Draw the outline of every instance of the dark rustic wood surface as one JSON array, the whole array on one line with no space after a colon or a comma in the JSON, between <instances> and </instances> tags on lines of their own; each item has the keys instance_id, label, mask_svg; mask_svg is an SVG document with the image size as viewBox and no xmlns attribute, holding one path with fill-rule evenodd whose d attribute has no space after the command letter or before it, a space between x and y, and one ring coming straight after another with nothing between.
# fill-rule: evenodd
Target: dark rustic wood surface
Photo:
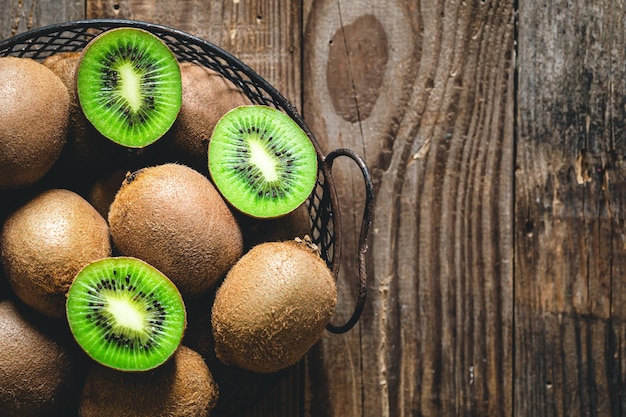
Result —
<instances>
[{"instance_id":1,"label":"dark rustic wood surface","mask_svg":"<svg viewBox=\"0 0 626 417\"><path fill-rule=\"evenodd\" d=\"M367 262L370 285L367 306L357 327L344 335L326 334L301 366L295 368L246 415L260 417L539 416L626 416L626 249L625 224L626 15L621 1L553 0L506 1L308 0L151 1L131 0L1 0L0 37L5 38L41 25L82 18L111 17L145 20L174 27L211 41L236 55L271 82L297 107L326 151L346 146L363 156L374 177L376 199ZM344 241L337 322L347 319L353 304L356 250L364 198L362 177L354 163L338 160L333 171L340 197Z\"/></svg>"}]
</instances>

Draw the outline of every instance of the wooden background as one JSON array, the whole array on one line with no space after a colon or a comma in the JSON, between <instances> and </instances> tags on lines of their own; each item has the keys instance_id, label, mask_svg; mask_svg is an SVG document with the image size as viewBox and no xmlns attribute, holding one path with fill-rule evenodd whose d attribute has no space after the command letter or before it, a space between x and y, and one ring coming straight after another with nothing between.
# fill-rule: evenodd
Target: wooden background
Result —
<instances>
[{"instance_id":1,"label":"wooden background","mask_svg":"<svg viewBox=\"0 0 626 417\"><path fill-rule=\"evenodd\" d=\"M626 416L626 22L624 0L316 0L163 0L0 0L2 39L41 25L82 18L113 17L150 21L178 28L213 42L239 57L273 84L297 107L326 151L348 146L364 157L374 177L376 200L367 261L370 284L367 306L357 327L343 335L327 335L308 357L305 366L297 367L246 416L253 417L556 416ZM334 172L342 202L341 212L346 242L340 277L340 307L335 321L345 320L352 309L357 241L364 197L362 176L351 162L338 161Z\"/></svg>"}]
</instances>

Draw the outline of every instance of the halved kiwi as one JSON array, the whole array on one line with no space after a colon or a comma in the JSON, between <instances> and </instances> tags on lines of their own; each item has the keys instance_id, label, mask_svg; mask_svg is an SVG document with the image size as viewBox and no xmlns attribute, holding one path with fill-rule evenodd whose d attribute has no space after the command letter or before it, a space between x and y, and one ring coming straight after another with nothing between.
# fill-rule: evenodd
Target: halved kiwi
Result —
<instances>
[{"instance_id":1,"label":"halved kiwi","mask_svg":"<svg viewBox=\"0 0 626 417\"><path fill-rule=\"evenodd\" d=\"M145 147L163 136L170 128L176 119L182 103L182 84L180 70L176 57L166 44L155 35L143 29L124 27L109 30L100 34L90 41L82 53L77 72L77 93L81 107L86 117L101 134L118 144L133 148Z\"/></svg>"},{"instance_id":2,"label":"halved kiwi","mask_svg":"<svg viewBox=\"0 0 626 417\"><path fill-rule=\"evenodd\" d=\"M71 332L78 343L91 358L103 365L123 371L143 371L155 368L167 361L180 345L186 325L186 312L184 303L177 289L169 279L154 267L139 259L130 257L109 257L90 263L78 273L68 292L66 307L67 318Z\"/></svg>"},{"instance_id":3,"label":"halved kiwi","mask_svg":"<svg viewBox=\"0 0 626 417\"><path fill-rule=\"evenodd\" d=\"M228 202L239 211L256 218L273 218L282 216L294 210L302 204L313 190L317 179L317 154L311 140L298 124L286 114L276 109L261 105L244 105L229 111L217 122L209 143L208 162L210 175L216 186Z\"/></svg>"}]
</instances>

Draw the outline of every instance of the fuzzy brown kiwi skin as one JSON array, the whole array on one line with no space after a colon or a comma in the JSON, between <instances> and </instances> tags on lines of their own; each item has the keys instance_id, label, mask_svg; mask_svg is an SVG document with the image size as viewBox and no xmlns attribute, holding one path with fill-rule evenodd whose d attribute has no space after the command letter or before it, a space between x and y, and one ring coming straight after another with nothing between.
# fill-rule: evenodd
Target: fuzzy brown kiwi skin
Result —
<instances>
[{"instance_id":1,"label":"fuzzy brown kiwi skin","mask_svg":"<svg viewBox=\"0 0 626 417\"><path fill-rule=\"evenodd\" d=\"M163 365L151 371L136 373L121 372L95 364L90 367L83 390L80 407L80 417L136 417L151 416L186 417L207 417L215 406L219 397L219 388L211 372L200 355L190 348L181 345L170 360Z\"/></svg>"},{"instance_id":2,"label":"fuzzy brown kiwi skin","mask_svg":"<svg viewBox=\"0 0 626 417\"><path fill-rule=\"evenodd\" d=\"M182 105L177 119L168 133L156 145L162 147L158 151L170 158L176 158L177 162L189 165L204 174L208 172L207 161L208 143L213 130L218 120L228 111L241 105L251 104L251 102L239 88L218 72L197 64L189 62L181 62L180 64L183 93Z\"/></svg>"},{"instance_id":3,"label":"fuzzy brown kiwi skin","mask_svg":"<svg viewBox=\"0 0 626 417\"><path fill-rule=\"evenodd\" d=\"M66 328L37 315L31 310L14 300L0 300L0 414L4 417L44 417L73 415L77 407L77 402L84 375L82 370L87 362L74 345Z\"/></svg>"},{"instance_id":4,"label":"fuzzy brown kiwi skin","mask_svg":"<svg viewBox=\"0 0 626 417\"><path fill-rule=\"evenodd\" d=\"M51 318L60 319L65 318L65 296L74 277L89 262L108 256L112 253L108 226L105 219L82 197L71 191L63 189L51 189L41 193L13 212L6 220L0 232L0 246L1 260L10 285L17 297L32 308Z\"/></svg>"},{"instance_id":5,"label":"fuzzy brown kiwi skin","mask_svg":"<svg viewBox=\"0 0 626 417\"><path fill-rule=\"evenodd\" d=\"M0 189L12 189L25 187L33 184L43 177L57 161L65 145L69 122L69 112L70 102L68 92L60 78L45 66L31 58L1 57L0 62L0 139Z\"/></svg>"},{"instance_id":6,"label":"fuzzy brown kiwi skin","mask_svg":"<svg viewBox=\"0 0 626 417\"><path fill-rule=\"evenodd\" d=\"M108 218L113 244L121 254L142 259L157 268L172 280L186 300L198 298L214 287L227 271L243 253L243 238L238 224L232 212L213 185L205 176L185 165L169 163L145 168L128 174L110 207Z\"/></svg>"},{"instance_id":7,"label":"fuzzy brown kiwi skin","mask_svg":"<svg viewBox=\"0 0 626 417\"><path fill-rule=\"evenodd\" d=\"M333 313L337 302L336 284L333 275L319 255L305 243L293 241L267 242L256 246L249 251L231 269L217 291L212 310L212 324L216 355L222 362L255 372L272 373L292 365L302 358L321 336Z\"/></svg>"}]
</instances>

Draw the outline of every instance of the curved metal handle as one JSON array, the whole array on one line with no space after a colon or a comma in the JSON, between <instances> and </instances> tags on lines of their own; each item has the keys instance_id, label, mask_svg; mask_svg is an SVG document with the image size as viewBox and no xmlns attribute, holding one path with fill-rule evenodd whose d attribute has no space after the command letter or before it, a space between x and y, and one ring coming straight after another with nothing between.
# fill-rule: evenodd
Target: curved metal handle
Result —
<instances>
[{"instance_id":1,"label":"curved metal handle","mask_svg":"<svg viewBox=\"0 0 626 417\"><path fill-rule=\"evenodd\" d=\"M332 170L332 164L337 157L344 156L350 158L357 164L361 171L364 179L366 193L365 204L358 245L358 289L356 305L352 315L348 321L342 325L338 326L330 323L326 327L328 331L337 334L344 333L351 329L358 321L363 310L365 304L367 293L367 281L365 255L368 249L367 240L369 229L372 222L372 214L374 198L373 185L369 171L364 161L360 156L350 149L340 148L329 153L324 160L331 172Z\"/></svg>"}]
</instances>

